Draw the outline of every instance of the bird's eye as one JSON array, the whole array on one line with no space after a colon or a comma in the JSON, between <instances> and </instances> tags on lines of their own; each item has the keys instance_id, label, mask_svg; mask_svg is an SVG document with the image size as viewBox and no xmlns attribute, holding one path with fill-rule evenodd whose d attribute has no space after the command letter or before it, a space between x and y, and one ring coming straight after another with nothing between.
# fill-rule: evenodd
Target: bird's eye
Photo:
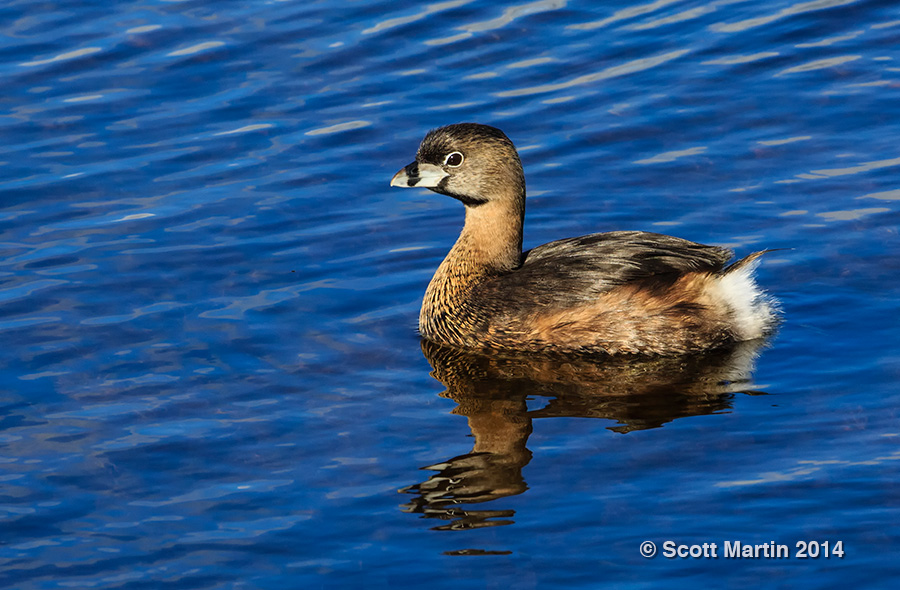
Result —
<instances>
[{"instance_id":1,"label":"bird's eye","mask_svg":"<svg viewBox=\"0 0 900 590\"><path fill-rule=\"evenodd\" d=\"M444 164L451 167L458 167L463 163L464 157L461 152L453 152L446 156Z\"/></svg>"}]
</instances>

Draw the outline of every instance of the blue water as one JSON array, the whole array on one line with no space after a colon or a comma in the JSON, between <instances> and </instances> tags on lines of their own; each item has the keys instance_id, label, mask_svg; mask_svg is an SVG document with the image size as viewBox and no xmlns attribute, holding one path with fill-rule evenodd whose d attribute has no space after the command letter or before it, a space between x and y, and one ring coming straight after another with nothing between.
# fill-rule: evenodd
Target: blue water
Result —
<instances>
[{"instance_id":1,"label":"blue water","mask_svg":"<svg viewBox=\"0 0 900 590\"><path fill-rule=\"evenodd\" d=\"M900 422L900 313L900 10L894 2L855 0L532 2L519 4L456 0L413 7L392 2L12 1L0 9L0 586L12 588L504 588L889 587L900 573ZM783 303L784 323L765 347L678 363L523 362L453 356L421 346L415 327L421 293L462 226L460 204L430 192L388 188L392 173L410 161L428 128L461 120L502 127L520 149L529 188L526 248L567 236L614 229L646 229L748 251L776 247L760 269L760 282ZM724 541L789 545L791 558L724 558ZM665 558L664 542L718 544L719 558ZM796 558L797 542L841 543L843 557ZM642 541L657 543L656 557L641 557Z\"/></svg>"}]
</instances>

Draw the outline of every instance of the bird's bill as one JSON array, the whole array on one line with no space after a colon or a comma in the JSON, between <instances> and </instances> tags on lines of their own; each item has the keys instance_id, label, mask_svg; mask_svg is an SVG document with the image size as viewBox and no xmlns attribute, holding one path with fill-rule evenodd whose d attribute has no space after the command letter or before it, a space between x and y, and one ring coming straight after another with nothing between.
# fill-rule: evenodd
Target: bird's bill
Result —
<instances>
[{"instance_id":1,"label":"bird's bill","mask_svg":"<svg viewBox=\"0 0 900 590\"><path fill-rule=\"evenodd\" d=\"M432 164L419 163L414 161L396 173L393 177L390 186L409 187L436 188L442 180L449 175L440 167Z\"/></svg>"}]
</instances>

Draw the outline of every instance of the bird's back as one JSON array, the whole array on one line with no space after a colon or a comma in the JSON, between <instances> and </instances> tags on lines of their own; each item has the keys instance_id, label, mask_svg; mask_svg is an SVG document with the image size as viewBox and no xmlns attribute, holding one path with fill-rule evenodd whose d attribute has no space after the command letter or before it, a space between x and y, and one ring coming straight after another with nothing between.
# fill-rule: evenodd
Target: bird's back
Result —
<instances>
[{"instance_id":1,"label":"bird's back","mask_svg":"<svg viewBox=\"0 0 900 590\"><path fill-rule=\"evenodd\" d=\"M509 292L518 291L517 299L533 299L541 305L569 305L594 299L599 295L619 285L651 279L662 282L668 282L682 274L692 272L719 272L732 256L732 252L724 248L704 245L679 238L655 233L636 231L615 231L559 240L542 245L524 253L521 267L496 283L494 287Z\"/></svg>"},{"instance_id":2,"label":"bird's back","mask_svg":"<svg viewBox=\"0 0 900 590\"><path fill-rule=\"evenodd\" d=\"M522 265L514 271L490 277L472 289L465 306L466 325L471 326L486 348L507 348L514 342L521 348L563 351L666 354L691 352L724 345L739 338L732 290L725 294L720 287L729 271L724 267L733 254L729 250L654 233L623 231L590 235L551 242L524 253ZM751 309L758 294L751 278L742 309Z\"/></svg>"}]
</instances>

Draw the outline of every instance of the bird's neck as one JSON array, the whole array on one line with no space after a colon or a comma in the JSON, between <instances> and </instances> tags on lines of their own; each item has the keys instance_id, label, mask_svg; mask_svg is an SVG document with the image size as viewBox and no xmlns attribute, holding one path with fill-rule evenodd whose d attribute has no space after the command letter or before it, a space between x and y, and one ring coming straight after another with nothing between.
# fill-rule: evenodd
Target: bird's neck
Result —
<instances>
[{"instance_id":1,"label":"bird's neck","mask_svg":"<svg viewBox=\"0 0 900 590\"><path fill-rule=\"evenodd\" d=\"M508 272L518 267L521 261L524 218L524 195L520 200L508 201L491 201L475 206L466 207L465 225L457 241L442 265L467 260L470 265L491 272Z\"/></svg>"},{"instance_id":2,"label":"bird's neck","mask_svg":"<svg viewBox=\"0 0 900 590\"><path fill-rule=\"evenodd\" d=\"M515 270L521 264L524 215L524 195L517 199L493 200L479 205L466 207L465 225L458 239L437 270L427 289L420 314L420 329L425 336L432 336L434 331L441 329L440 323L443 317L456 323L464 318L456 317L466 313L470 292L481 283L495 276Z\"/></svg>"}]
</instances>

